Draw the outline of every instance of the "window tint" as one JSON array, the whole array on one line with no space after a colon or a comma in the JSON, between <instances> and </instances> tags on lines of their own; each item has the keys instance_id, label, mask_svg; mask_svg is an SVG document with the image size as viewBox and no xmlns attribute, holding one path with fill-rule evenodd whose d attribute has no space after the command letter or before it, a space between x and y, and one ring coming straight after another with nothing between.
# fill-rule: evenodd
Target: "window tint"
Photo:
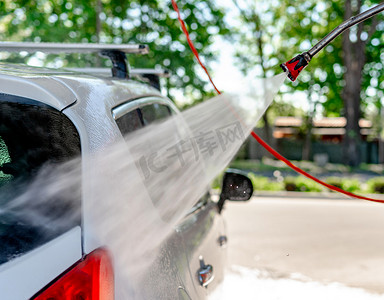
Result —
<instances>
[{"instance_id":1,"label":"window tint","mask_svg":"<svg viewBox=\"0 0 384 300\"><path fill-rule=\"evenodd\" d=\"M171 114L170 110L168 106L156 103L155 104L147 105L140 108L142 114L143 124L146 125L150 124L155 121L159 121L166 118L170 116Z\"/></svg>"},{"instance_id":2,"label":"window tint","mask_svg":"<svg viewBox=\"0 0 384 300\"><path fill-rule=\"evenodd\" d=\"M0 135L0 186L7 182L11 180L13 176L10 174L5 174L2 170L1 172L1 167L6 164L11 162L11 160L9 154L8 149L5 143L1 137Z\"/></svg>"},{"instance_id":3,"label":"window tint","mask_svg":"<svg viewBox=\"0 0 384 300\"><path fill-rule=\"evenodd\" d=\"M167 118L171 116L175 111L173 110L163 102L161 103L153 103L154 99L150 98L149 99L148 103L145 98L141 103L139 99L136 106L134 102L125 104L126 105L121 106L114 111L117 115L121 115L122 111L127 110L127 113L117 118L116 122L123 136L135 130L146 126L150 124L158 122ZM155 207L159 208L158 206L159 204L157 200L162 192L157 190L155 191L149 187L148 187L147 191ZM172 216L172 212L166 215L161 212L164 210L159 210L161 216L165 221L169 221ZM178 138L177 130L175 130L176 132L175 136L176 140L180 140ZM147 146L150 148L153 146L149 143ZM131 151L135 152L135 149L131 149ZM156 152L156 149L151 149L155 152ZM174 127L178 129L178 125Z\"/></svg>"},{"instance_id":4,"label":"window tint","mask_svg":"<svg viewBox=\"0 0 384 300\"><path fill-rule=\"evenodd\" d=\"M120 131L124 136L129 133L141 128L154 122L156 122L166 118L172 115L172 111L167 105L156 103L149 104L144 104L140 107L133 110L127 110L129 111L115 120L118 126Z\"/></svg>"},{"instance_id":5,"label":"window tint","mask_svg":"<svg viewBox=\"0 0 384 300\"><path fill-rule=\"evenodd\" d=\"M117 126L118 124L119 129L124 136L129 133L134 131L142 127L143 127L139 112L140 111L136 109L127 113L121 117L116 120Z\"/></svg>"},{"instance_id":6,"label":"window tint","mask_svg":"<svg viewBox=\"0 0 384 300\"><path fill-rule=\"evenodd\" d=\"M28 99L0 94L0 209L12 202L19 195L24 193L41 168L47 165L52 166L53 173L56 165L80 155L80 141L77 131L71 121L62 113L50 107ZM79 224L79 219L74 220L53 233L39 227L36 223L21 216L20 212L3 208L0 212L0 264L37 247L73 227ZM23 203L23 207L32 207L37 210L40 216L48 216L53 219L57 216L73 215L73 211L80 211L80 188L64 194L47 195L38 192L38 196L26 192L27 201Z\"/></svg>"}]
</instances>

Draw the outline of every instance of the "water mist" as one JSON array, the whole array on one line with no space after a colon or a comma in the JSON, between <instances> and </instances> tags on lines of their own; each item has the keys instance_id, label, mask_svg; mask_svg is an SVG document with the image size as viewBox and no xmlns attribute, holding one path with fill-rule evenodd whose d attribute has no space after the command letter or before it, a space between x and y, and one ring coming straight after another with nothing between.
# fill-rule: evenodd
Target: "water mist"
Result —
<instances>
[{"instance_id":1,"label":"water mist","mask_svg":"<svg viewBox=\"0 0 384 300\"><path fill-rule=\"evenodd\" d=\"M281 74L272 78L254 80L247 88L247 93L239 94L222 94L189 109L160 123L150 125L125 136L125 141L111 145L91 156L79 158L60 166L49 165L41 171L25 192L1 207L1 211L11 211L39 226L49 235L55 231L65 229L68 222L82 218L83 232L100 245L105 245L112 254L116 276L116 299L140 299L140 284L142 277L155 258L160 245L174 229L178 222L208 189L213 179L223 171L233 158L259 119L270 104L285 79L286 74ZM71 202L64 199L73 199L73 194L82 196L82 212L72 209L70 215L50 214L49 207L63 205L71 208Z\"/></svg>"}]
</instances>

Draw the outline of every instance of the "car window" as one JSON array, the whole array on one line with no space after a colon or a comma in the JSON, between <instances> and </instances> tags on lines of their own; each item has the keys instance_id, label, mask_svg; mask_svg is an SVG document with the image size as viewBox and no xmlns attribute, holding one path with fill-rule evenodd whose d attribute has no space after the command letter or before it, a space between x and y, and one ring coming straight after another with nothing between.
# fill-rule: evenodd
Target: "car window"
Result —
<instances>
[{"instance_id":1,"label":"car window","mask_svg":"<svg viewBox=\"0 0 384 300\"><path fill-rule=\"evenodd\" d=\"M7 147L0 135L0 167L10 162L11 161ZM2 171L0 169L0 186L9 181L12 179L12 175L10 174L6 174Z\"/></svg>"},{"instance_id":2,"label":"car window","mask_svg":"<svg viewBox=\"0 0 384 300\"><path fill-rule=\"evenodd\" d=\"M150 124L156 122L163 120L175 113L173 109L169 106L161 99L157 100L153 98L145 99L129 102L121 105L113 110L114 117L119 129L123 136Z\"/></svg>"},{"instance_id":3,"label":"car window","mask_svg":"<svg viewBox=\"0 0 384 300\"><path fill-rule=\"evenodd\" d=\"M156 121L159 121L166 118L170 116L171 114L170 108L168 106L156 103L148 105L146 105L140 108L140 109L142 116L143 123L144 125L148 125Z\"/></svg>"},{"instance_id":4,"label":"car window","mask_svg":"<svg viewBox=\"0 0 384 300\"><path fill-rule=\"evenodd\" d=\"M116 120L117 126L118 124L119 129L124 136L127 134L143 127L143 123L140 116L141 112L137 109L134 110L129 112L128 112Z\"/></svg>"},{"instance_id":5,"label":"car window","mask_svg":"<svg viewBox=\"0 0 384 300\"><path fill-rule=\"evenodd\" d=\"M158 102L152 98L135 101L126 103L116 108L112 111L115 117L119 129L124 136L129 133L153 123L155 123L165 119L170 116L176 114L175 110L171 106L166 104L160 98ZM175 142L180 140L184 137L188 136L188 133L185 127L185 124L175 123ZM192 208L188 213L192 213L205 205L210 201L210 194L206 193ZM148 192L155 207L158 207L158 201L156 201L158 191L152 194L149 188ZM163 220L167 221L171 216L162 215ZM175 120L172 122L179 122L182 120ZM157 151L154 148L153 151Z\"/></svg>"},{"instance_id":6,"label":"car window","mask_svg":"<svg viewBox=\"0 0 384 300\"><path fill-rule=\"evenodd\" d=\"M32 193L26 192L29 185L44 166L51 165L53 171L55 164L60 164L80 155L80 139L75 127L69 119L59 111L35 101L19 97L0 94L0 209L0 249L0 264L37 247L73 227L79 224L79 219L68 223L56 231L48 233L29 219L22 217L20 211L14 211L5 208L22 194L27 198L22 207L32 207L39 210L40 216L48 216L53 219L57 216L65 216L79 210L81 204L80 193L72 192L53 196L46 193L38 193L38 197ZM72 199L63 199L68 196ZM71 205L67 206L69 200Z\"/></svg>"}]
</instances>

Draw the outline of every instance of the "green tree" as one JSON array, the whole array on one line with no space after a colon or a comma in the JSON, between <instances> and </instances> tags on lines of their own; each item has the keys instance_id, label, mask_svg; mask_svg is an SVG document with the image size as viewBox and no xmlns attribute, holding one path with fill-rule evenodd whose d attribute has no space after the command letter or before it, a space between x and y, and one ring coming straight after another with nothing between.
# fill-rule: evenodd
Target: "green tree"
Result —
<instances>
[{"instance_id":1,"label":"green tree","mask_svg":"<svg viewBox=\"0 0 384 300\"><path fill-rule=\"evenodd\" d=\"M302 72L297 81L288 86L287 92L303 91L312 102L321 104L323 116L345 116L347 120L347 130L346 147L350 154L346 156L348 165L356 165L361 161L358 152L360 131L358 125L360 115L360 107L381 104L380 100L384 86L379 80L384 76L383 57L381 53L384 42L381 38L384 30L382 14L355 27L349 32L345 33L343 38L337 38L314 58L306 69ZM263 52L264 65L268 74L274 74L282 71L276 66L298 54L308 50L346 18L363 11L374 5L376 1L358 1L342 0L328 1L306 0L279 0L281 1L258 2L254 5L259 11L259 16L263 21L264 32L269 32L263 35L264 43L269 50ZM238 34L239 48L239 58L243 69L247 69L260 62L260 53L256 47L257 43L247 38L248 32L243 28L249 25L247 20L243 18ZM247 7L251 1L243 0L243 7Z\"/></svg>"},{"instance_id":2,"label":"green tree","mask_svg":"<svg viewBox=\"0 0 384 300\"><path fill-rule=\"evenodd\" d=\"M242 28L237 28L236 32L241 44L246 45L247 51L254 51L254 57L257 61L257 65L260 66L259 73L261 77L265 78L267 75L267 61L264 57L264 52L266 39L264 35L268 35L264 27L258 11L254 2L249 2L246 6L238 0L232 0L232 2L239 12L239 17L242 23L247 25L246 31ZM272 141L271 128L268 117L270 108L269 106L263 115L261 121L263 124L264 134L264 138L269 145ZM255 145L256 141L250 138L248 146L248 154L250 159L255 159L257 156ZM247 61L247 57L240 50L236 52L237 59L241 62ZM245 62L242 65L242 71L245 75L250 70Z\"/></svg>"},{"instance_id":3,"label":"green tree","mask_svg":"<svg viewBox=\"0 0 384 300\"><path fill-rule=\"evenodd\" d=\"M345 84L342 95L347 122L346 126L345 143L346 162L348 165L355 166L361 163L361 157L359 153L360 143L360 131L359 120L361 116L361 100L365 100L367 91L374 82L371 83L373 70L370 66L371 64L367 60L367 52L371 49L366 46L370 43L375 43L372 39L373 34L376 33L380 17L376 16L364 23L360 23L352 29L343 34L343 60L346 70L344 76ZM348 19L366 9L368 4L372 5L371 1L364 1L366 4L361 0L357 1L345 0L344 7L345 8L344 19ZM367 75L364 71L368 71ZM365 82L369 79L369 83ZM382 47L383 45L376 45Z\"/></svg>"},{"instance_id":4,"label":"green tree","mask_svg":"<svg viewBox=\"0 0 384 300\"><path fill-rule=\"evenodd\" d=\"M237 58L244 73L258 65L260 77L271 76L282 71L279 64L310 48L311 44L317 41L329 32L337 24L325 15L324 10L331 9L319 5L317 1L286 1L271 1L267 3L259 1L233 0L240 13L241 25L236 32L239 46L237 50ZM311 70L304 70L300 76L301 81L286 86L286 93L291 93L298 91L306 93L308 99L311 103L312 111L308 113L307 122L311 123L313 111L315 111L318 103L323 103L327 114L338 114L340 110L340 96L337 100L330 94L328 102L326 95L339 89L335 80L327 81L327 73L323 68L325 58L323 53L316 62L310 63ZM267 133L269 125L265 120L271 119L271 113L269 109L264 117L264 126ZM313 20L322 20L322 24L329 24L325 28L320 26L313 28ZM332 57L333 63L341 64L340 55ZM303 152L308 158L310 143L307 142ZM327 51L334 52L333 48L328 46ZM310 135L310 126L308 126ZM311 73L314 68L315 72ZM309 141L309 137L305 140Z\"/></svg>"},{"instance_id":5,"label":"green tree","mask_svg":"<svg viewBox=\"0 0 384 300\"><path fill-rule=\"evenodd\" d=\"M116 43L139 43L148 44L151 51L147 56L132 56L128 58L133 67L150 68L163 66L171 70L172 76L168 83L168 88L179 88L183 90L184 94L195 99L200 99L208 93L207 81L195 72L197 67L192 53L189 49L186 39L180 28L176 14L171 7L171 1L149 0L115 1L111 0L5 0L0 3L0 40L48 42L89 42ZM216 7L214 2L206 0L184 0L178 2L186 23L190 26L191 36L202 57L208 62L216 58L210 50L210 46L213 41L212 34L224 34L228 32L223 21L223 11ZM44 61L66 66L95 66L98 62L98 58L86 56L79 60L79 56L74 55L59 58L50 56ZM108 66L108 62L103 62L103 66ZM9 57L15 61L14 56Z\"/></svg>"}]
</instances>

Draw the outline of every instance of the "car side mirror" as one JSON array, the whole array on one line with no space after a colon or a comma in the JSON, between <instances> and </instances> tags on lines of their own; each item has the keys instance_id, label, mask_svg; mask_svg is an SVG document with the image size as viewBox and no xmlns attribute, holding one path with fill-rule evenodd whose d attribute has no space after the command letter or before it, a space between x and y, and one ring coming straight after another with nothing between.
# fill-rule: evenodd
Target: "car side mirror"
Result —
<instances>
[{"instance_id":1,"label":"car side mirror","mask_svg":"<svg viewBox=\"0 0 384 300\"><path fill-rule=\"evenodd\" d=\"M228 169L224 176L223 181L222 190L218 204L219 208L219 211L221 211L224 205L225 200L236 201L248 201L251 197L253 193L253 185L250 179L241 171L232 169Z\"/></svg>"}]
</instances>

